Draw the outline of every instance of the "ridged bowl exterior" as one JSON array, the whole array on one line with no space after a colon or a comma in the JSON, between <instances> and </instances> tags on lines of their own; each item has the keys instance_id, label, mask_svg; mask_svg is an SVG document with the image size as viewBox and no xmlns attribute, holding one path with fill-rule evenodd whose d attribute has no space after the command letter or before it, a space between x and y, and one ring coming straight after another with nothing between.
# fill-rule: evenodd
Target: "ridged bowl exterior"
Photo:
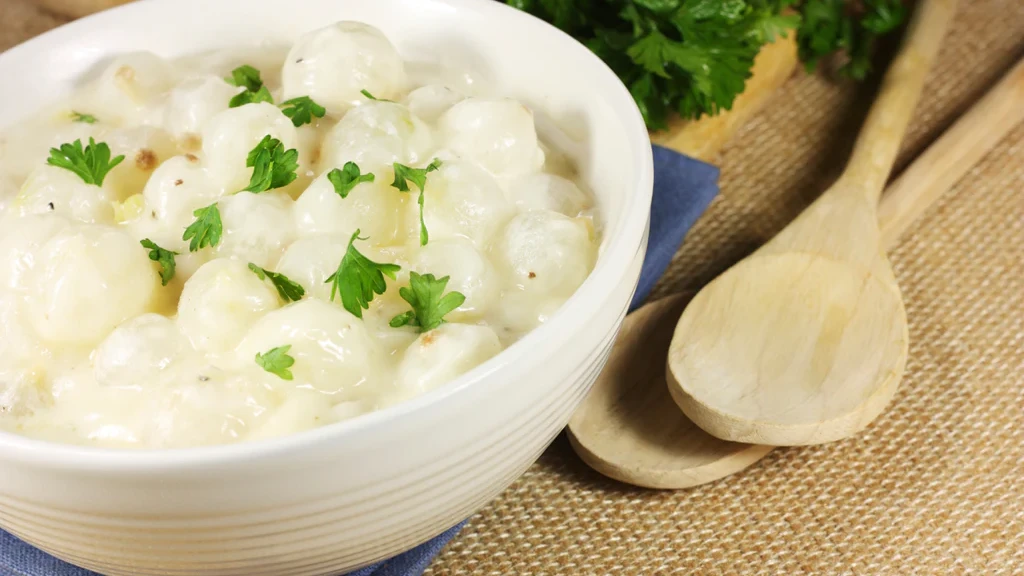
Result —
<instances>
[{"instance_id":1,"label":"ridged bowl exterior","mask_svg":"<svg viewBox=\"0 0 1024 576\"><path fill-rule=\"evenodd\" d=\"M155 476L145 479L94 478L85 486L80 477L54 478L47 471L17 469L6 472L0 502L0 527L50 553L81 566L112 575L311 575L341 573L411 548L464 519L493 498L525 470L562 429L604 365L624 309L611 312L580 337L587 339L586 345L559 355L486 395L466 394L410 427L416 432L397 439L402 445L376 444L375 449L395 452L369 474L354 475L348 466L381 458L374 451L339 448L314 461L276 466L272 461L220 472L216 478L187 483L180 478ZM29 498L49 483L48 491L98 496L108 503L34 502ZM134 514L150 498L161 498L160 513ZM292 491L299 483L311 498Z\"/></svg>"},{"instance_id":2,"label":"ridged bowl exterior","mask_svg":"<svg viewBox=\"0 0 1024 576\"><path fill-rule=\"evenodd\" d=\"M35 546L77 565L110 575L301 575L340 574L409 549L463 520L498 494L532 464L568 421L604 364L635 287L644 253L652 182L649 140L633 101L612 73L582 46L538 20L489 0L303 0L290 3L285 14L273 0L150 0L78 21L0 55L0 77L20 78L21 90L0 94L0 125L8 125L68 88L106 55L143 48L169 57L272 35L287 38L337 19L363 20L383 29L406 57L438 43L488 69L499 92L517 97L571 128L557 145L576 159L583 180L595 191L603 218L602 248L595 271L572 299L549 321L507 351L454 382L404 404L340 424L276 440L189 450L130 452L57 445L0 433L0 527Z\"/></svg>"}]
</instances>

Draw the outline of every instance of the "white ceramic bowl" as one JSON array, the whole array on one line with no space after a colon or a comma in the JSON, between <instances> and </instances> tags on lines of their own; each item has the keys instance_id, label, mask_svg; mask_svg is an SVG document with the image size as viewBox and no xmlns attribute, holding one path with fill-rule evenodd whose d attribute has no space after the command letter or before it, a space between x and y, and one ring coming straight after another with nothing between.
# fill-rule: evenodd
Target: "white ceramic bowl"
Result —
<instances>
[{"instance_id":1,"label":"white ceramic bowl","mask_svg":"<svg viewBox=\"0 0 1024 576\"><path fill-rule=\"evenodd\" d=\"M573 135L557 144L576 159L582 178L597 195L605 234L596 268L574 297L547 323L493 359L455 381L411 401L343 423L275 440L217 447L147 452L114 451L52 444L0 432L0 526L45 551L76 564L108 574L245 574L338 574L399 553L440 533L483 506L529 467L564 426L602 368L637 281L645 247L652 188L652 158L647 132L631 97L613 73L586 48L546 23L492 0L178 0L151 0L131 4L66 25L0 55L0 126L6 126L68 90L99 63L117 53L145 49L170 57L252 42L262 38L287 40L336 20L362 20L382 29L407 60L454 58L476 67L504 94L521 99Z\"/></svg>"}]
</instances>

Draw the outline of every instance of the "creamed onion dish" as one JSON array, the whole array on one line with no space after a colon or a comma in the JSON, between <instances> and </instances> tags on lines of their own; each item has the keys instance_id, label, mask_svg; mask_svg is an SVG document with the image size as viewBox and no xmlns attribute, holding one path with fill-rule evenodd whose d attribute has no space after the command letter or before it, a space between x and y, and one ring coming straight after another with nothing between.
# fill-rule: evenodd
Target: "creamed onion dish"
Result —
<instances>
[{"instance_id":1,"label":"creamed onion dish","mask_svg":"<svg viewBox=\"0 0 1024 576\"><path fill-rule=\"evenodd\" d=\"M593 268L599 239L592 196L575 182L572 167L539 139L531 109L473 83L413 73L381 31L359 22L340 22L302 35L291 47L255 46L172 60L144 52L121 54L65 99L0 134L0 429L58 442L121 448L169 448L231 443L285 435L359 416L437 388L494 356L550 317L580 286Z\"/></svg>"}]
</instances>

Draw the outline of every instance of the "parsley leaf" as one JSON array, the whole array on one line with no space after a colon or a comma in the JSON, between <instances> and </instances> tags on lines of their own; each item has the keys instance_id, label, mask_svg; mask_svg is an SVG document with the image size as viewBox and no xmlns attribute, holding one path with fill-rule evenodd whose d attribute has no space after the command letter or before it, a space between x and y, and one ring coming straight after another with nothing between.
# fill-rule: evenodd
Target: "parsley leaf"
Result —
<instances>
[{"instance_id":1,"label":"parsley leaf","mask_svg":"<svg viewBox=\"0 0 1024 576\"><path fill-rule=\"evenodd\" d=\"M263 83L259 70L249 65L243 65L233 70L231 78L224 79L230 84L243 88L244 91L234 96L229 102L229 107L233 108L252 103L263 102L274 103L268 88Z\"/></svg>"},{"instance_id":2,"label":"parsley leaf","mask_svg":"<svg viewBox=\"0 0 1024 576\"><path fill-rule=\"evenodd\" d=\"M367 182L372 182L376 179L373 173L361 174L360 169L354 162L349 161L340 169L335 168L326 175L328 179L334 187L336 193L344 200L351 190L360 183Z\"/></svg>"},{"instance_id":3,"label":"parsley leaf","mask_svg":"<svg viewBox=\"0 0 1024 576\"><path fill-rule=\"evenodd\" d=\"M248 267L253 272L262 280L269 278L271 282L277 290L280 296L285 302L298 301L304 296L305 292L304 288L299 284L290 280L287 276L267 270L258 266L253 263L249 263Z\"/></svg>"},{"instance_id":4,"label":"parsley leaf","mask_svg":"<svg viewBox=\"0 0 1024 576\"><path fill-rule=\"evenodd\" d=\"M233 97L229 102L229 107L233 108L253 103L265 102L273 104L273 98L266 86L263 86L255 92L244 91Z\"/></svg>"},{"instance_id":5,"label":"parsley leaf","mask_svg":"<svg viewBox=\"0 0 1024 576\"><path fill-rule=\"evenodd\" d=\"M149 250L149 259L159 263L161 270L159 274L161 279L162 285L166 287L175 274L176 266L175 257L179 253L162 248L147 238L140 241L141 246Z\"/></svg>"},{"instance_id":6,"label":"parsley leaf","mask_svg":"<svg viewBox=\"0 0 1024 576\"><path fill-rule=\"evenodd\" d=\"M289 368L294 365L295 359L287 354L291 349L292 345L284 345L286 346L276 347L263 354L257 353L255 357L255 362L266 371L275 375L284 380L289 381L293 380L293 375Z\"/></svg>"},{"instance_id":7,"label":"parsley leaf","mask_svg":"<svg viewBox=\"0 0 1024 576\"><path fill-rule=\"evenodd\" d=\"M93 138L89 138L89 145L84 148L80 139L70 143L63 144L58 148L51 148L47 164L69 170L78 175L85 183L101 186L107 173L123 161L125 157L121 155L111 159L111 152L109 146L105 143L96 143Z\"/></svg>"},{"instance_id":8,"label":"parsley leaf","mask_svg":"<svg viewBox=\"0 0 1024 576\"><path fill-rule=\"evenodd\" d=\"M326 279L325 283L332 283L331 301L334 301L336 294L340 294L343 307L358 318L362 318L362 310L367 309L375 294L383 294L387 289L385 275L394 281L397 272L401 269L399 265L373 262L358 251L354 246L355 239L366 240L359 237L361 231L357 229L350 239L346 253L343 257L336 272Z\"/></svg>"},{"instance_id":9,"label":"parsley leaf","mask_svg":"<svg viewBox=\"0 0 1024 576\"><path fill-rule=\"evenodd\" d=\"M80 113L76 111L71 111L70 115L73 122L92 124L96 123L98 121L96 117L90 114Z\"/></svg>"},{"instance_id":10,"label":"parsley leaf","mask_svg":"<svg viewBox=\"0 0 1024 576\"><path fill-rule=\"evenodd\" d=\"M410 189L407 181L412 181L421 191L425 187L427 174L438 169L442 164L441 160L435 158L426 168L413 168L397 163L393 164L395 177L392 186L402 192L409 192Z\"/></svg>"},{"instance_id":11,"label":"parsley leaf","mask_svg":"<svg viewBox=\"0 0 1024 576\"><path fill-rule=\"evenodd\" d=\"M297 178L296 171L298 167L298 151L294 149L286 150L281 141L266 135L263 139L249 154L247 158L246 167L254 167L249 186L242 190L257 193L286 186Z\"/></svg>"},{"instance_id":12,"label":"parsley leaf","mask_svg":"<svg viewBox=\"0 0 1024 576\"><path fill-rule=\"evenodd\" d=\"M183 240L191 240L189 247L190 252L195 252L205 247L218 245L223 231L221 218L218 206L215 203L209 206L195 210L193 213L197 220L187 227L182 237Z\"/></svg>"},{"instance_id":13,"label":"parsley leaf","mask_svg":"<svg viewBox=\"0 0 1024 576\"><path fill-rule=\"evenodd\" d=\"M393 318L390 322L390 326L398 328L405 325L418 326L422 333L436 328L445 322L443 317L465 303L465 295L455 291L444 294L444 290L450 278L447 276L437 279L431 274L421 275L415 272L410 272L410 286L400 288L399 292L401 297L411 305L412 309Z\"/></svg>"},{"instance_id":14,"label":"parsley leaf","mask_svg":"<svg viewBox=\"0 0 1024 576\"><path fill-rule=\"evenodd\" d=\"M418 203L419 207L420 229L420 245L424 246L428 243L429 237L428 233L424 220L424 196L427 174L438 169L442 164L441 160L435 158L426 168L411 168L396 162L393 165L395 177L392 186L402 192L410 192L408 181L412 181L419 189Z\"/></svg>"},{"instance_id":15,"label":"parsley leaf","mask_svg":"<svg viewBox=\"0 0 1024 576\"><path fill-rule=\"evenodd\" d=\"M376 97L367 90L362 88L361 94L368 99L373 101L388 102L393 102L395 101L385 99L381 99Z\"/></svg>"},{"instance_id":16,"label":"parsley leaf","mask_svg":"<svg viewBox=\"0 0 1024 576\"><path fill-rule=\"evenodd\" d=\"M232 70L231 77L224 80L237 87L241 87L249 91L257 91L263 84L259 70L249 65L243 65Z\"/></svg>"},{"instance_id":17,"label":"parsley leaf","mask_svg":"<svg viewBox=\"0 0 1024 576\"><path fill-rule=\"evenodd\" d=\"M313 117L322 118L326 115L326 109L307 96L302 96L285 101L281 105L283 114L292 119L293 124L297 127L311 123Z\"/></svg>"}]
</instances>

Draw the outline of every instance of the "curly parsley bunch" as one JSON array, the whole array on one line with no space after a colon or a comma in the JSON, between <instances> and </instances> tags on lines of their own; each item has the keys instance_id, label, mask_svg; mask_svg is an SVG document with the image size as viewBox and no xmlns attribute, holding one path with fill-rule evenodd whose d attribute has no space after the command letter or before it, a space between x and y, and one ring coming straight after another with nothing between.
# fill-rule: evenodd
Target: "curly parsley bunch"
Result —
<instances>
[{"instance_id":1,"label":"curly parsley bunch","mask_svg":"<svg viewBox=\"0 0 1024 576\"><path fill-rule=\"evenodd\" d=\"M900 0L862 0L856 3L845 0L505 0L509 4L547 20L584 43L615 71L632 93L650 129L664 129L670 111L686 118L697 118L730 109L736 97L742 93L760 47L797 28L801 59L813 70L824 56L843 49L850 59L841 72L859 79L869 72L871 48L877 36L896 29L905 14Z\"/></svg>"}]
</instances>

